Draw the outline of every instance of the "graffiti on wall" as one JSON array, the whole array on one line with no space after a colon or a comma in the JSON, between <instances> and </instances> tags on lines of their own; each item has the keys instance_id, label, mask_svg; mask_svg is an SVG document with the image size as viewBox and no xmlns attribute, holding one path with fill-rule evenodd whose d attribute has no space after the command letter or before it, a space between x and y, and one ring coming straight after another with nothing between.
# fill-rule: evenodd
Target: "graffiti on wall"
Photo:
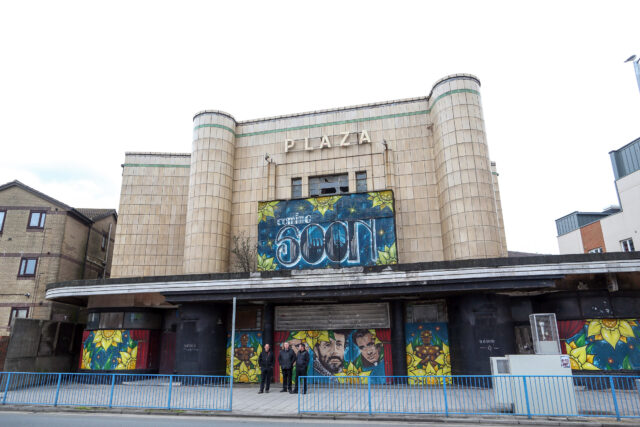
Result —
<instances>
[{"instance_id":1,"label":"graffiti on wall","mask_svg":"<svg viewBox=\"0 0 640 427\"><path fill-rule=\"evenodd\" d=\"M310 364L307 371L307 375L334 377L344 377L359 376L363 377L392 375L390 340L390 329L360 329L356 330L293 331L276 333L276 357L282 343L288 342L297 354L298 344L304 343L310 354ZM375 381L385 381L380 378Z\"/></svg>"},{"instance_id":2,"label":"graffiti on wall","mask_svg":"<svg viewBox=\"0 0 640 427\"><path fill-rule=\"evenodd\" d=\"M93 331L84 331L83 336L82 353L80 363L80 369L85 370L133 370L139 367L138 361L139 355L139 340L145 337L135 336L148 331L111 330L97 330Z\"/></svg>"},{"instance_id":3,"label":"graffiti on wall","mask_svg":"<svg viewBox=\"0 0 640 427\"><path fill-rule=\"evenodd\" d=\"M640 370L640 319L586 319L588 320L564 321L558 321L559 337L564 341L563 352L570 356L571 368L575 370Z\"/></svg>"},{"instance_id":4,"label":"graffiti on wall","mask_svg":"<svg viewBox=\"0 0 640 427\"><path fill-rule=\"evenodd\" d=\"M447 323L438 322L440 323L405 323L406 354L407 360L407 375L412 376L451 375L451 357L450 353ZM410 381L419 382L434 383L438 381L437 378L432 378L428 377L419 379L410 379Z\"/></svg>"},{"instance_id":5,"label":"graffiti on wall","mask_svg":"<svg viewBox=\"0 0 640 427\"><path fill-rule=\"evenodd\" d=\"M258 358L262 351L262 333L254 331L238 331L235 333L234 346L234 382L243 383L259 383L261 371L258 362ZM226 373L230 376L231 352L231 334L227 335L227 354Z\"/></svg>"},{"instance_id":6,"label":"graffiti on wall","mask_svg":"<svg viewBox=\"0 0 640 427\"><path fill-rule=\"evenodd\" d=\"M396 246L393 191L359 193L291 200L260 202L258 206L258 271L313 268L360 266L396 264L398 259Z\"/></svg>"}]
</instances>

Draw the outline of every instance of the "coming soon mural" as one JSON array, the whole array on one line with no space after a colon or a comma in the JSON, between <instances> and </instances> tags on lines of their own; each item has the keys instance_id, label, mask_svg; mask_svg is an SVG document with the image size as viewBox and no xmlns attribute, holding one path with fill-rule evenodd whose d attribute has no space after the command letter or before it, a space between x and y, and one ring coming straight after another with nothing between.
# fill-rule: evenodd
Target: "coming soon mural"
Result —
<instances>
[{"instance_id":1,"label":"coming soon mural","mask_svg":"<svg viewBox=\"0 0 640 427\"><path fill-rule=\"evenodd\" d=\"M339 267L396 264L398 260L396 245L394 213L394 200L392 190L378 192L360 193L292 200L260 202L258 208L258 271L290 269L321 268L333 266Z\"/></svg>"},{"instance_id":2,"label":"coming soon mural","mask_svg":"<svg viewBox=\"0 0 640 427\"><path fill-rule=\"evenodd\" d=\"M563 352L570 356L572 370L640 370L640 328L638 319L586 319L588 320L558 321L559 337L564 341Z\"/></svg>"},{"instance_id":3,"label":"coming soon mural","mask_svg":"<svg viewBox=\"0 0 640 427\"><path fill-rule=\"evenodd\" d=\"M407 375L412 376L451 375L451 359L447 323L405 323L406 352L407 362ZM421 382L434 383L439 380L435 378L426 378L422 379L410 379L410 381L417 382Z\"/></svg>"},{"instance_id":4,"label":"coming soon mural","mask_svg":"<svg viewBox=\"0 0 640 427\"><path fill-rule=\"evenodd\" d=\"M93 331L84 331L83 336L82 353L80 363L80 369L85 370L130 370L149 369L154 367L150 350L153 345L157 345L158 339L157 335L148 330L97 330Z\"/></svg>"},{"instance_id":5,"label":"coming soon mural","mask_svg":"<svg viewBox=\"0 0 640 427\"><path fill-rule=\"evenodd\" d=\"M262 333L253 331L239 331L235 333L234 348L234 382L245 383L259 383L261 371L258 362L258 358L262 351ZM226 374L230 375L231 351L231 334L227 335L227 353Z\"/></svg>"},{"instance_id":6,"label":"coming soon mural","mask_svg":"<svg viewBox=\"0 0 640 427\"><path fill-rule=\"evenodd\" d=\"M355 376L368 377L392 375L390 340L390 329L360 329L356 330L337 330L276 332L276 361L281 345L288 341L297 353L297 344L304 343L310 353L311 362L308 371L308 375L333 377L337 378ZM372 382L384 382L384 379L375 378ZM279 372L279 367L276 362L276 372Z\"/></svg>"}]
</instances>

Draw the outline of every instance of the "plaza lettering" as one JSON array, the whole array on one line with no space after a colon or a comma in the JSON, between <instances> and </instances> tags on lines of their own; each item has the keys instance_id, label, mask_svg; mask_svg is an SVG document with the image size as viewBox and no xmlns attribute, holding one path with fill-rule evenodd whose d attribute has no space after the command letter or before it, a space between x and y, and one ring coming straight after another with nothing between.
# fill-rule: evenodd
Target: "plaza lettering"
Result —
<instances>
[{"instance_id":1,"label":"plaza lettering","mask_svg":"<svg viewBox=\"0 0 640 427\"><path fill-rule=\"evenodd\" d=\"M310 139L311 138L304 138L299 140L289 139L285 139L284 144L285 154L295 149L298 142L303 143L304 149L306 151L311 151L319 149L330 148L339 146L344 147L354 145L356 141L358 145L361 144L370 143L371 141L366 129L360 132L341 132L339 136L335 136L331 140L329 136L323 135L319 138L313 138L320 141L319 145L314 145ZM354 142L349 136L353 134L357 136Z\"/></svg>"},{"instance_id":2,"label":"plaza lettering","mask_svg":"<svg viewBox=\"0 0 640 427\"><path fill-rule=\"evenodd\" d=\"M361 265L361 259L360 242L366 238L370 259L375 262L377 256L376 247L376 219L369 220L337 221L326 224L308 223L301 229L291 225L286 225L278 231L275 241L277 261L283 266L290 268L295 266L302 260L311 265L317 265L327 259L332 262L339 263L346 261L350 264Z\"/></svg>"}]
</instances>

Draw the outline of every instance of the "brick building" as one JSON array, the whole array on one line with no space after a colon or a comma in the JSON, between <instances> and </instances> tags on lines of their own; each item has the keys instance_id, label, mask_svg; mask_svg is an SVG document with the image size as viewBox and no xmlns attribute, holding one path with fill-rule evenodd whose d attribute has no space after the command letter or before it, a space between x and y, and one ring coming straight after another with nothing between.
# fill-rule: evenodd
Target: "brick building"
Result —
<instances>
[{"instance_id":1,"label":"brick building","mask_svg":"<svg viewBox=\"0 0 640 427\"><path fill-rule=\"evenodd\" d=\"M117 216L115 209L75 209L18 181L13 181L0 186L0 339L4 348L11 332L11 326L15 318L25 318L60 321L76 321L77 306L45 300L45 284L62 280L91 279L110 276L113 245L116 230Z\"/></svg>"}]
</instances>

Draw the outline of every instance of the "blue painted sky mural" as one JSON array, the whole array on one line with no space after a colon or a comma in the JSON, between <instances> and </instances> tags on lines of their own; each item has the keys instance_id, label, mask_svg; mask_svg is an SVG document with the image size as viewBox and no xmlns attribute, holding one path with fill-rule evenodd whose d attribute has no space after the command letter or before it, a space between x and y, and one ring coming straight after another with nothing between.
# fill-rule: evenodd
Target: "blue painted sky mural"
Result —
<instances>
[{"instance_id":1,"label":"blue painted sky mural","mask_svg":"<svg viewBox=\"0 0 640 427\"><path fill-rule=\"evenodd\" d=\"M260 202L258 209L258 271L291 269L362 266L394 264L398 262L395 231L394 202L392 190L378 192L360 193L279 201Z\"/></svg>"}]
</instances>

